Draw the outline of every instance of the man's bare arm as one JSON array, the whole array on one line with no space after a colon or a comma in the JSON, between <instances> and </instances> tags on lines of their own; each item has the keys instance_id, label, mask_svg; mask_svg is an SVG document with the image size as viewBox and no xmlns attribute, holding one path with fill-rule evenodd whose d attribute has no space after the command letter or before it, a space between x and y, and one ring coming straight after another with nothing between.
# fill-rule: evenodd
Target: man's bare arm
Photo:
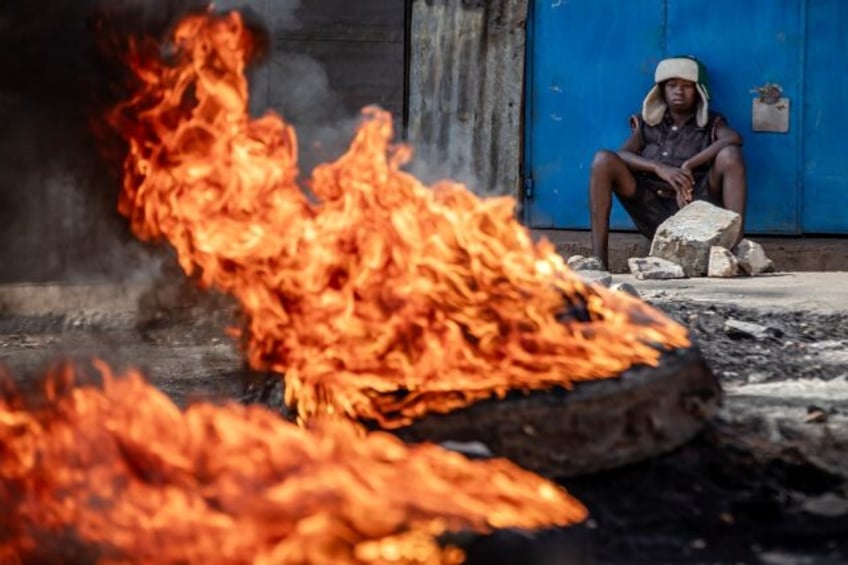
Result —
<instances>
[{"instance_id":1,"label":"man's bare arm","mask_svg":"<svg viewBox=\"0 0 848 565\"><path fill-rule=\"evenodd\" d=\"M631 170L652 173L669 184L680 196L682 203L688 202L687 197L691 200L691 195L694 184L694 177L689 169L671 167L656 161L645 158L638 154L644 148L639 129L634 129L630 137L617 153Z\"/></svg>"},{"instance_id":2,"label":"man's bare arm","mask_svg":"<svg viewBox=\"0 0 848 565\"><path fill-rule=\"evenodd\" d=\"M636 171L647 172L656 174L656 162L645 158L641 157L640 153L643 148L643 144L639 130L634 128L630 136L621 147L617 153L626 164L631 171Z\"/></svg>"},{"instance_id":3,"label":"man's bare arm","mask_svg":"<svg viewBox=\"0 0 848 565\"><path fill-rule=\"evenodd\" d=\"M716 130L716 141L699 153L687 160L681 167L688 170L693 170L703 165L713 161L720 150L728 146L737 146L741 147L743 143L741 135L723 122Z\"/></svg>"}]
</instances>

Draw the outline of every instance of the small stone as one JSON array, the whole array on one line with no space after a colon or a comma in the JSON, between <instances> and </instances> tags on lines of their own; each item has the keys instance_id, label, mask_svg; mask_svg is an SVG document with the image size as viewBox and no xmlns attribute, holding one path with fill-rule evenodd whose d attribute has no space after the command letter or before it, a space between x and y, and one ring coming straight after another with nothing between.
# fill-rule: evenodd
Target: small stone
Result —
<instances>
[{"instance_id":1,"label":"small stone","mask_svg":"<svg viewBox=\"0 0 848 565\"><path fill-rule=\"evenodd\" d=\"M580 262L585 261L586 257L578 254L579 255L573 255L569 257L566 261L567 266L573 270Z\"/></svg>"},{"instance_id":2,"label":"small stone","mask_svg":"<svg viewBox=\"0 0 848 565\"><path fill-rule=\"evenodd\" d=\"M692 548L700 550L704 549L708 546L705 540L699 538L694 540L690 544Z\"/></svg>"},{"instance_id":3,"label":"small stone","mask_svg":"<svg viewBox=\"0 0 848 565\"><path fill-rule=\"evenodd\" d=\"M803 510L811 514L833 518L848 515L848 500L840 496L831 493L827 493L815 498L808 498L802 505Z\"/></svg>"},{"instance_id":4,"label":"small stone","mask_svg":"<svg viewBox=\"0 0 848 565\"><path fill-rule=\"evenodd\" d=\"M595 257L585 257L581 255L574 255L567 260L568 267L575 271L606 271L606 268L599 258Z\"/></svg>"},{"instance_id":5,"label":"small stone","mask_svg":"<svg viewBox=\"0 0 848 565\"><path fill-rule=\"evenodd\" d=\"M631 295L636 298L641 298L640 294L636 288L632 285L626 282L622 282L611 285L610 290L617 292L623 292Z\"/></svg>"},{"instance_id":6,"label":"small stone","mask_svg":"<svg viewBox=\"0 0 848 565\"><path fill-rule=\"evenodd\" d=\"M774 263L767 257L763 248L760 244L748 239L742 239L736 246L733 251L738 260L739 266L742 271L747 274L753 276L774 271Z\"/></svg>"},{"instance_id":7,"label":"small stone","mask_svg":"<svg viewBox=\"0 0 848 565\"><path fill-rule=\"evenodd\" d=\"M821 363L833 366L848 365L848 349L842 349L838 350L814 350L814 355L812 358Z\"/></svg>"},{"instance_id":8,"label":"small stone","mask_svg":"<svg viewBox=\"0 0 848 565\"><path fill-rule=\"evenodd\" d=\"M686 278L683 268L675 262L657 257L648 257L644 258L628 258L628 266L632 274L639 280L660 280Z\"/></svg>"},{"instance_id":9,"label":"small stone","mask_svg":"<svg viewBox=\"0 0 848 565\"><path fill-rule=\"evenodd\" d=\"M748 384L756 384L768 381L770 377L769 373L761 372L754 372L749 374L747 380Z\"/></svg>"},{"instance_id":10,"label":"small stone","mask_svg":"<svg viewBox=\"0 0 848 565\"><path fill-rule=\"evenodd\" d=\"M739 273L739 266L737 258L726 248L718 246L714 246L710 248L710 252L707 275L710 277L725 278L729 278L736 277Z\"/></svg>"},{"instance_id":11,"label":"small stone","mask_svg":"<svg viewBox=\"0 0 848 565\"><path fill-rule=\"evenodd\" d=\"M438 445L447 450L457 452L472 458L490 458L494 456L490 449L484 444L478 441L469 441L465 442L449 440L446 440Z\"/></svg>"},{"instance_id":12,"label":"small stone","mask_svg":"<svg viewBox=\"0 0 848 565\"><path fill-rule=\"evenodd\" d=\"M710 312L706 312L697 315L697 319L692 322L692 325L697 329L706 334L711 335L719 333L724 330L724 319L716 313Z\"/></svg>"},{"instance_id":13,"label":"small stone","mask_svg":"<svg viewBox=\"0 0 848 565\"><path fill-rule=\"evenodd\" d=\"M808 344L809 349L820 351L840 350L841 351L848 350L848 342L841 340L824 340L826 341L815 342Z\"/></svg>"},{"instance_id":14,"label":"small stone","mask_svg":"<svg viewBox=\"0 0 848 565\"><path fill-rule=\"evenodd\" d=\"M819 409L808 409L807 417L803 418L805 423L823 423L827 422L828 418L828 414L824 411Z\"/></svg>"},{"instance_id":15,"label":"small stone","mask_svg":"<svg viewBox=\"0 0 848 565\"><path fill-rule=\"evenodd\" d=\"M602 270L576 270L575 273L586 282L599 284L608 288L612 280L612 276L610 272Z\"/></svg>"},{"instance_id":16,"label":"small stone","mask_svg":"<svg viewBox=\"0 0 848 565\"><path fill-rule=\"evenodd\" d=\"M768 327L757 324L741 321L730 318L725 321L724 329L726 334L733 339L764 339L772 336L773 332Z\"/></svg>"}]
</instances>

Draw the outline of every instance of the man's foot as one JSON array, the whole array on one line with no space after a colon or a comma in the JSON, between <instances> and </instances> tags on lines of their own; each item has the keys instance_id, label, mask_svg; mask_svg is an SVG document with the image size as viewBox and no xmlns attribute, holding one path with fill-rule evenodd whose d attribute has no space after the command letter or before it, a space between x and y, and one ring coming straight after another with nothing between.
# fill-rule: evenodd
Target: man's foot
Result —
<instances>
[{"instance_id":1,"label":"man's foot","mask_svg":"<svg viewBox=\"0 0 848 565\"><path fill-rule=\"evenodd\" d=\"M601 259L593 256L587 257L580 255L574 255L567 260L567 265L574 271L608 271L607 267Z\"/></svg>"}]
</instances>

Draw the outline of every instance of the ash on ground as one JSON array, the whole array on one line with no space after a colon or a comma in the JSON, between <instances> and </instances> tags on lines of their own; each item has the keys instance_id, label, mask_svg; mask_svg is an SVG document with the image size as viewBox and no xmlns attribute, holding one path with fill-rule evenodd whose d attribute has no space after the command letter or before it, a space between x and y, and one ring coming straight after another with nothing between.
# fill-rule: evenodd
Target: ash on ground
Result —
<instances>
[{"instance_id":1,"label":"ash on ground","mask_svg":"<svg viewBox=\"0 0 848 565\"><path fill-rule=\"evenodd\" d=\"M586 545L590 563L686 563L787 565L848 563L848 313L818 314L806 312L766 313L723 304L706 304L674 299L653 301L653 305L690 328L709 365L720 378L725 391L724 405L719 415L696 440L667 455L607 473L567 481L565 486L589 508L592 518L576 532Z\"/></svg>"},{"instance_id":2,"label":"ash on ground","mask_svg":"<svg viewBox=\"0 0 848 565\"><path fill-rule=\"evenodd\" d=\"M564 486L591 510L588 523L541 537L494 537L469 551L470 562L501 563L745 563L769 565L848 563L848 324L848 313L822 314L795 312L765 313L722 304L707 304L669 297L651 297L652 304L690 328L709 365L721 379L725 395L720 413L694 441L665 455L621 469L564 481ZM226 334L226 327L238 322L230 304L197 304L176 315L166 306L132 325L122 318L73 321L41 317L0 316L0 361L19 374L36 373L51 352L61 351L78 358L95 354L118 365L142 363L154 383L181 405L193 399L235 400L280 404L280 390L267 386L267 376L246 371L236 343ZM258 378L249 399L245 400L244 376ZM174 301L158 296L154 303L167 305Z\"/></svg>"},{"instance_id":3,"label":"ash on ground","mask_svg":"<svg viewBox=\"0 0 848 565\"><path fill-rule=\"evenodd\" d=\"M819 314L806 312L765 313L755 310L745 310L732 305L710 304L706 305L683 301L667 301L653 304L690 329L694 339L725 386L741 383L757 383L799 379L848 380L848 313Z\"/></svg>"}]
</instances>

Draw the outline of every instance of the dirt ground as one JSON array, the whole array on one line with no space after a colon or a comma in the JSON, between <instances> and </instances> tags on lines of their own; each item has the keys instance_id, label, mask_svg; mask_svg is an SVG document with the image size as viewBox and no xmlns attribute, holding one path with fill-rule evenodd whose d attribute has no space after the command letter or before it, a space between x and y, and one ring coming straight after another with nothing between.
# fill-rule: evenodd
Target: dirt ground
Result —
<instances>
[{"instance_id":1,"label":"dirt ground","mask_svg":"<svg viewBox=\"0 0 848 565\"><path fill-rule=\"evenodd\" d=\"M848 395L848 313L814 314L807 312L765 312L725 305L696 303L671 297L653 300L654 305L690 328L709 365L719 375L726 394L723 409L698 438L671 453L626 468L564 481L563 485L589 508L591 518L583 525L563 531L526 536L503 532L470 545L469 563L536 563L540 565L587 563L633 564L642 563L809 565L848 563ZM741 331L730 320L758 325L756 335Z\"/></svg>"},{"instance_id":2,"label":"dirt ground","mask_svg":"<svg viewBox=\"0 0 848 565\"><path fill-rule=\"evenodd\" d=\"M695 440L674 452L622 469L564 481L564 486L590 508L591 518L586 524L566 530L533 534L505 532L465 542L471 563L743 563L771 565L848 563L848 314L774 313L660 297L652 303L688 327L712 369L719 375L726 394L721 412ZM243 398L243 371L238 351L222 329L232 314L223 303L217 315L208 316L209 303L175 312L148 308L148 316L133 327L110 327L103 319L93 323L46 317L30 319L0 317L0 359L22 375L44 366L50 352L64 351L78 357L97 354L116 365L141 363L149 372L154 383L182 404L193 398Z\"/></svg>"},{"instance_id":3,"label":"dirt ground","mask_svg":"<svg viewBox=\"0 0 848 565\"><path fill-rule=\"evenodd\" d=\"M771 565L848 563L848 399L831 394L828 389L848 390L848 314L768 313L729 306L698 304L680 300L658 301L653 304L690 328L708 363L719 376L726 393L724 409L699 438L675 452L628 468L566 482L566 487L588 506L592 515L582 535L590 563L745 563ZM729 319L765 326L765 332L753 336L725 325Z\"/></svg>"}]
</instances>

